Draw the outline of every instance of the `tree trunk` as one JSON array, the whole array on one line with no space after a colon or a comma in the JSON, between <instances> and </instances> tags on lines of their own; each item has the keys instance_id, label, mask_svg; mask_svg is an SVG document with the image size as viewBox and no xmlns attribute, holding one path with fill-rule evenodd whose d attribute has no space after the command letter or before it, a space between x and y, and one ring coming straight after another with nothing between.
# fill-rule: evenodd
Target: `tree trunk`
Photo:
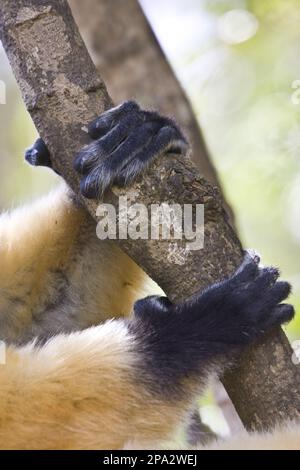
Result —
<instances>
[{"instance_id":1,"label":"tree trunk","mask_svg":"<svg viewBox=\"0 0 300 470\"><path fill-rule=\"evenodd\" d=\"M109 90L114 102L119 103L133 97L146 108L158 109L162 114L174 116L186 133L192 147L192 158L202 174L207 180L220 187L216 171L210 159L201 131L190 104L184 92L158 42L147 19L140 6L138 0L93 0L69 0L69 4L75 17L77 24L93 60L97 67L102 73L104 81L109 84ZM230 423L240 422L235 410L223 387L222 410L230 418ZM234 228L234 216L233 212L222 194L223 205Z\"/></svg>"},{"instance_id":2,"label":"tree trunk","mask_svg":"<svg viewBox=\"0 0 300 470\"><path fill-rule=\"evenodd\" d=\"M146 108L158 109L162 114L174 116L186 133L192 147L192 158L202 174L207 180L220 187L216 171L210 159L201 131L194 114L191 105L164 54L140 5L138 0L87 0L69 0L69 4L75 17L77 24L93 60L97 67L102 73L104 81L109 84L109 90L114 102L119 103L133 97ZM233 422L240 422L235 410L223 387L222 388L222 412L231 418L229 425ZM222 194L224 207L229 217L230 222L234 227L234 214Z\"/></svg>"},{"instance_id":3,"label":"tree trunk","mask_svg":"<svg viewBox=\"0 0 300 470\"><path fill-rule=\"evenodd\" d=\"M95 68L83 43L66 0L2 0L0 4L1 38L22 92L23 98L40 134L46 142L53 157L53 165L63 176L75 192L79 193L78 178L72 167L73 156L88 139L82 127L112 104L105 87ZM224 213L221 196L217 189L201 177L190 160L168 156L153 164L148 173L127 192L127 197L149 207L150 203L173 202L181 205L201 203L205 204L205 250L192 251L186 250L186 239L174 244L171 240L117 240L120 245L162 288L173 301L183 299L200 288L228 275L238 266L242 258L241 246ZM279 419L294 419L300 412L300 373L291 361L292 351L286 338L280 330L265 336L263 344L252 348L244 354L237 373L230 373L225 380L226 388L247 429L271 428ZM106 201L117 205L119 195L126 195L126 191L115 188L107 194ZM95 219L97 204L83 199L84 204Z\"/></svg>"}]
</instances>

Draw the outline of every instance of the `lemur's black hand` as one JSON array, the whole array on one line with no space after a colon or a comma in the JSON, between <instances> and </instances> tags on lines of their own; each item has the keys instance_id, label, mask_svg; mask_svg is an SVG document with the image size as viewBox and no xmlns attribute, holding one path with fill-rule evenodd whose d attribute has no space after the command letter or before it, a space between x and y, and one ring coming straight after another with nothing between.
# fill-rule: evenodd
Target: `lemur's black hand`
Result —
<instances>
[{"instance_id":1,"label":"lemur's black hand","mask_svg":"<svg viewBox=\"0 0 300 470\"><path fill-rule=\"evenodd\" d=\"M222 282L214 284L203 292L195 295L189 300L177 305L173 305L164 298L150 297L136 303L134 309L135 315L131 327L135 333L143 338L142 342L145 358L158 370L164 370L164 375L174 374L174 360L176 364L176 373L181 377L192 372L196 372L211 361L220 359L225 355L239 351L246 345L252 342L269 329L289 321L294 317L294 308L290 305L280 303L290 294L290 284L277 281L279 274L275 268L258 268L259 257L253 257L247 253L241 266L232 277Z\"/></svg>"},{"instance_id":2,"label":"lemur's black hand","mask_svg":"<svg viewBox=\"0 0 300 470\"><path fill-rule=\"evenodd\" d=\"M93 142L84 147L76 156L74 162L74 168L82 175L81 186L81 193L88 198L100 198L106 189L115 184L121 186L131 184L138 175L145 170L151 161L157 156L167 153L179 153L186 152L188 145L186 140L175 122L154 112L142 110L135 101L128 101L103 113L88 126L88 132ZM25 158L31 165L52 167L49 152L42 139L38 139L34 145L26 152Z\"/></svg>"},{"instance_id":3,"label":"lemur's black hand","mask_svg":"<svg viewBox=\"0 0 300 470\"><path fill-rule=\"evenodd\" d=\"M104 113L89 125L88 132L94 141L82 149L75 158L74 166L77 171L82 174L81 189L83 195L88 198L99 198L107 188L114 184L121 186L129 184L142 172L147 168L149 162L157 156L169 152L181 153L187 149L187 142L176 124L170 119L161 116L154 112L141 110L137 103L129 101Z\"/></svg>"}]
</instances>

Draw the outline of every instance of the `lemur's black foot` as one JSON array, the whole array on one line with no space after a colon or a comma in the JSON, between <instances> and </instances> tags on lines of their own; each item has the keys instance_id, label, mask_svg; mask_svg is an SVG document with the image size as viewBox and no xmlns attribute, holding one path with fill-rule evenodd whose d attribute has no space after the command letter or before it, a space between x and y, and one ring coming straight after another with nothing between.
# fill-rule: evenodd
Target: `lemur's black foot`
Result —
<instances>
[{"instance_id":1,"label":"lemur's black foot","mask_svg":"<svg viewBox=\"0 0 300 470\"><path fill-rule=\"evenodd\" d=\"M103 113L88 126L88 132L93 141L82 149L76 156L74 162L74 168L83 176L81 182L81 193L88 198L100 198L106 189L115 184L121 186L131 184L138 175L143 172L155 157L167 153L179 153L186 152L188 144L175 122L154 112L142 110L135 101L127 101L121 105ZM49 152L42 139L38 139L34 145L26 151L25 159L34 166L52 166Z\"/></svg>"},{"instance_id":2,"label":"lemur's black foot","mask_svg":"<svg viewBox=\"0 0 300 470\"><path fill-rule=\"evenodd\" d=\"M279 274L278 270L272 267L264 268L259 267L259 257L247 254L241 266L232 277L222 282L214 284L203 292L178 305L173 305L163 298L155 297L147 298L137 302L134 308L135 316L131 326L136 335L144 338L141 342L145 358L153 369L161 372L167 377L176 375L181 378L192 372L200 373L201 365L205 369L211 361L217 360L229 354L240 351L244 346L254 341L261 335L273 327L278 326L291 320L294 315L294 308L290 305L280 303L290 294L290 284L277 281Z\"/></svg>"},{"instance_id":3,"label":"lemur's black foot","mask_svg":"<svg viewBox=\"0 0 300 470\"><path fill-rule=\"evenodd\" d=\"M186 150L187 142L176 124L170 119L161 116L154 112L141 110L137 103L129 101L104 113L91 123L88 128L89 134L94 141L82 149L76 157L74 163L75 169L82 174L81 189L83 195L88 198L99 198L106 189L114 184L121 186L131 184L136 177L147 168L148 164L157 156L170 152L180 153Z\"/></svg>"}]
</instances>

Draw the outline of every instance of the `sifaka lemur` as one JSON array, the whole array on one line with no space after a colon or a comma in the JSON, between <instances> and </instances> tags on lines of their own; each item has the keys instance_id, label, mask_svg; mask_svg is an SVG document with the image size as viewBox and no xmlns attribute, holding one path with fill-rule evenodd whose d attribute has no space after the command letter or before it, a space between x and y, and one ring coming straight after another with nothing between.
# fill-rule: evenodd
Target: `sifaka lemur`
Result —
<instances>
[{"instance_id":1,"label":"sifaka lemur","mask_svg":"<svg viewBox=\"0 0 300 470\"><path fill-rule=\"evenodd\" d=\"M154 286L145 285L145 274L110 241L100 241L96 235L95 224L71 191L64 185L49 195L28 206L3 214L0 219L0 338L6 345L6 363L0 366L0 448L5 449L113 449L133 446L160 448L173 439L178 429L187 423L198 396L205 386L210 374L218 374L231 364L234 356L266 331L292 319L294 311L292 306L280 303L290 294L290 284L278 280L279 272L273 268L260 268L258 256L246 253L243 263L233 276L214 285L176 306L163 296L145 296L155 290ZM86 197L99 199L110 185L128 185L150 165L153 159L169 152L184 153L188 144L175 122L154 112L141 110L135 102L129 101L103 114L89 125L90 143L75 156L74 167L82 175L81 192ZM51 166L51 159L45 143L40 138L26 154L26 160L33 165ZM235 446L273 446L279 434L248 438ZM299 428L280 430L280 440L300 443Z\"/></svg>"}]
</instances>

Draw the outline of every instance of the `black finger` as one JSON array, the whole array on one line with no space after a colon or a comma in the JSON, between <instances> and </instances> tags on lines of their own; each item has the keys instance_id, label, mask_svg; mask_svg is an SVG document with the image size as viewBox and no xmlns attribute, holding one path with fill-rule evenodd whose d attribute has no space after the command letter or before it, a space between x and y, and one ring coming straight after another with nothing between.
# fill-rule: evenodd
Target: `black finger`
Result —
<instances>
[{"instance_id":1,"label":"black finger","mask_svg":"<svg viewBox=\"0 0 300 470\"><path fill-rule=\"evenodd\" d=\"M254 282L253 283L253 289L256 289L258 294L259 293L263 292L267 289L274 285L278 278L280 274L279 270L276 268L272 267L268 267L266 268L260 269L258 274Z\"/></svg>"},{"instance_id":2,"label":"black finger","mask_svg":"<svg viewBox=\"0 0 300 470\"><path fill-rule=\"evenodd\" d=\"M86 176L81 183L82 192L87 198L100 197L109 186L118 183L118 177L124 168L128 165L130 161L139 162L138 156L145 152L145 143L152 139L153 135L157 130L153 123L146 123L128 136L115 150L109 157L99 162L99 164L93 169L91 173Z\"/></svg>"},{"instance_id":3,"label":"black finger","mask_svg":"<svg viewBox=\"0 0 300 470\"><path fill-rule=\"evenodd\" d=\"M50 153L43 139L39 138L38 138L32 147L28 149L27 150L25 154L25 158L28 163L34 166L44 166L52 168L52 164L50 156Z\"/></svg>"},{"instance_id":4,"label":"black finger","mask_svg":"<svg viewBox=\"0 0 300 470\"><path fill-rule=\"evenodd\" d=\"M290 295L291 291L291 286L289 283L282 281L278 282L275 283L275 284L270 290L267 295L266 299L266 303L276 305L283 301Z\"/></svg>"},{"instance_id":5,"label":"black finger","mask_svg":"<svg viewBox=\"0 0 300 470\"><path fill-rule=\"evenodd\" d=\"M91 138L96 139L100 138L108 132L122 117L129 113L129 114L138 112L140 109L137 103L133 101L126 101L120 105L111 109L106 111L89 124L88 128L88 132Z\"/></svg>"},{"instance_id":6,"label":"black finger","mask_svg":"<svg viewBox=\"0 0 300 470\"><path fill-rule=\"evenodd\" d=\"M254 258L247 254L244 258L243 262L237 270L232 277L232 280L237 283L245 283L250 281L254 279L257 275L259 271L259 258Z\"/></svg>"},{"instance_id":7,"label":"black finger","mask_svg":"<svg viewBox=\"0 0 300 470\"><path fill-rule=\"evenodd\" d=\"M103 160L111 155L128 136L130 132L138 126L139 120L139 116L135 113L133 113L118 122L106 135L86 146L75 156L74 165L75 170L84 175L90 171Z\"/></svg>"},{"instance_id":8,"label":"black finger","mask_svg":"<svg viewBox=\"0 0 300 470\"><path fill-rule=\"evenodd\" d=\"M122 168L120 170L116 176L115 183L122 186L123 185L129 184L136 179L139 174L143 172L154 158L169 152L184 152L187 147L186 141L181 138L177 130L168 126L164 127L159 130L157 128L157 123L155 123L153 129L158 131L151 141L149 141L147 145L143 146L139 152L137 152L134 158L129 159L126 165Z\"/></svg>"},{"instance_id":9,"label":"black finger","mask_svg":"<svg viewBox=\"0 0 300 470\"><path fill-rule=\"evenodd\" d=\"M281 304L276 307L273 310L270 316L267 321L267 324L271 326L280 325L290 322L294 317L295 313L294 307L292 305L288 304Z\"/></svg>"}]
</instances>

